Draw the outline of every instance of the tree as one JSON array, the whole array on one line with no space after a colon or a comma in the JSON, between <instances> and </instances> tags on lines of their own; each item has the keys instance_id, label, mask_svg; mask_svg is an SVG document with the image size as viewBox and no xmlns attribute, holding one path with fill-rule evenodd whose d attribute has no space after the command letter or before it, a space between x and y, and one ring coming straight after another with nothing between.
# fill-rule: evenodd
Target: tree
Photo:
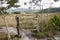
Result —
<instances>
[{"instance_id":1,"label":"tree","mask_svg":"<svg viewBox=\"0 0 60 40\"><path fill-rule=\"evenodd\" d=\"M8 0L7 4L8 4L10 5L6 7L2 7L1 5L0 9L0 13L2 13L4 17L6 28L6 29L8 33L8 40L10 40L10 33L9 33L7 21L5 15L6 17L4 10L6 10L12 7L17 7L19 6L14 4L18 2L18 0ZM2 1L3 1L5 0L0 0L2 6Z\"/></svg>"},{"instance_id":2,"label":"tree","mask_svg":"<svg viewBox=\"0 0 60 40\"><path fill-rule=\"evenodd\" d=\"M20 14L20 12L14 12L14 14Z\"/></svg>"},{"instance_id":3,"label":"tree","mask_svg":"<svg viewBox=\"0 0 60 40\"><path fill-rule=\"evenodd\" d=\"M18 0L10 0L6 3L9 4L8 8L13 7L19 7L19 5L15 5L16 2L17 4Z\"/></svg>"},{"instance_id":4,"label":"tree","mask_svg":"<svg viewBox=\"0 0 60 40\"><path fill-rule=\"evenodd\" d=\"M54 0L55 2L60 0Z\"/></svg>"}]
</instances>

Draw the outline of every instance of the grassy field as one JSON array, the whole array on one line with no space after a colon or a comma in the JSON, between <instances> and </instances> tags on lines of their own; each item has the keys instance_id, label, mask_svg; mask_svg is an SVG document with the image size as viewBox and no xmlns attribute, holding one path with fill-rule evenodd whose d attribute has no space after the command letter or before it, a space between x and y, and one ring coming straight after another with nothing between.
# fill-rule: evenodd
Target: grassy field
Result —
<instances>
[{"instance_id":1,"label":"grassy field","mask_svg":"<svg viewBox=\"0 0 60 40\"><path fill-rule=\"evenodd\" d=\"M19 22L20 20L19 24L20 22L20 27L32 27L36 25L37 21L36 14L17 14L18 18L19 16ZM16 27L16 21L15 16L17 15L14 14L8 14L7 16L6 14L6 19L9 26L10 27ZM47 17L48 19L48 20L55 15L60 16L60 13L51 13L47 15L49 16L47 16L46 12L45 14L39 14L39 18L40 22L39 20L40 24L42 22L47 22ZM0 15L0 27L5 26L4 18L3 15ZM0 38L0 40L5 40L2 38L6 38L6 34L3 35L5 36L2 36L3 34L4 33L0 33L0 36L1 36L3 37L1 37Z\"/></svg>"},{"instance_id":2,"label":"grassy field","mask_svg":"<svg viewBox=\"0 0 60 40\"><path fill-rule=\"evenodd\" d=\"M31 27L36 25L37 21L36 14L17 14L19 18L20 23L19 21L20 25L20 26L25 27L29 27L27 26ZM16 21L15 16L17 15L13 14L9 14L7 15L6 16L7 22L10 27L16 27ZM46 13L42 14L39 14L39 19L40 21L38 22L47 22L47 17L48 19L48 20L52 17L54 16L52 15L59 15L60 17L60 13L52 13L48 14L48 17ZM4 19L3 15L0 15L0 27L3 26L5 26Z\"/></svg>"}]
</instances>

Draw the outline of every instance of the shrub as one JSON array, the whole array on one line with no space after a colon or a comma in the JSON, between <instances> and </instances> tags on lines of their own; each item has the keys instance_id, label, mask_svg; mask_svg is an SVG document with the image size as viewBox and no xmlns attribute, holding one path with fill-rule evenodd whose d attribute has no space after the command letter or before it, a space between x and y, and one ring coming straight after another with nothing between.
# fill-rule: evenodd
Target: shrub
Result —
<instances>
[{"instance_id":1,"label":"shrub","mask_svg":"<svg viewBox=\"0 0 60 40\"><path fill-rule=\"evenodd\" d=\"M54 17L50 19L50 24L55 27L56 27L57 31L60 31L60 16L56 16L56 14Z\"/></svg>"},{"instance_id":2,"label":"shrub","mask_svg":"<svg viewBox=\"0 0 60 40\"><path fill-rule=\"evenodd\" d=\"M52 17L48 22L48 28L46 22L41 23L43 24L42 27L40 22L40 29L39 27L40 32L37 32L37 30L33 30L32 33L33 36L39 38L50 37L54 37L52 36L56 34L56 30L58 30L59 32L60 28L60 17L55 15L55 16Z\"/></svg>"}]
</instances>

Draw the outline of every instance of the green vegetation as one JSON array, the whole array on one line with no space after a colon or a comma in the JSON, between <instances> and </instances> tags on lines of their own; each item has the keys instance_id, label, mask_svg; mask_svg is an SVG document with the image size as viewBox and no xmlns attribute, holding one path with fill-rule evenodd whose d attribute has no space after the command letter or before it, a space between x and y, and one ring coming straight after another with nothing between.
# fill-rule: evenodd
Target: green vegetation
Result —
<instances>
[{"instance_id":1,"label":"green vegetation","mask_svg":"<svg viewBox=\"0 0 60 40\"><path fill-rule=\"evenodd\" d=\"M3 32L0 32L0 40L8 40L7 33ZM11 39L13 39L19 36L11 34L10 37L11 35ZM18 37L21 38L21 37L22 36Z\"/></svg>"},{"instance_id":2,"label":"green vegetation","mask_svg":"<svg viewBox=\"0 0 60 40\"><path fill-rule=\"evenodd\" d=\"M58 8L50 8L42 10L41 9L40 13L44 12L42 13L51 13L60 12L60 7Z\"/></svg>"},{"instance_id":3,"label":"green vegetation","mask_svg":"<svg viewBox=\"0 0 60 40\"><path fill-rule=\"evenodd\" d=\"M51 23L51 24L55 26L58 32L59 30L60 32L60 16L56 16L56 14L53 18L52 17L50 21Z\"/></svg>"},{"instance_id":4,"label":"green vegetation","mask_svg":"<svg viewBox=\"0 0 60 40\"><path fill-rule=\"evenodd\" d=\"M60 16L54 15L55 16L51 17L48 23L48 28L47 25L44 21L43 24L43 26L41 26L42 24L40 24L40 28L39 27L40 32L37 32L37 30L32 30L32 34L33 33L32 35L35 37L40 38L50 37L54 37L52 36L55 35L57 31L60 31Z\"/></svg>"},{"instance_id":5,"label":"green vegetation","mask_svg":"<svg viewBox=\"0 0 60 40\"><path fill-rule=\"evenodd\" d=\"M48 24L48 28L47 25L47 16L46 15L48 14L43 14L42 19L43 17L42 21L40 16L39 18L40 22L41 21L39 30L41 31L39 32L36 31L38 30L34 30L32 29L36 29L36 27L32 27L36 25L36 20L35 17L36 19L36 14L17 14L19 18L20 17L19 23L20 21L21 23L20 22L20 27L21 27L25 29L32 30L32 34L33 36L39 38L51 37L56 34L55 33L55 32L60 30L59 28L58 30L58 26L60 29L60 24L59 26L60 22L60 18L59 13L57 16L56 14L58 13L54 14L53 13L48 15L49 19ZM11 27L16 27L16 25L15 14L9 15L10 14L6 15L7 21L8 21L8 25ZM0 15L0 26L4 25L5 27L4 19L2 15ZM41 14L38 15L41 16ZM14 37L13 35L12 39ZM12 15L13 15L13 16L12 17ZM56 25L56 26L55 27L55 25Z\"/></svg>"},{"instance_id":6,"label":"green vegetation","mask_svg":"<svg viewBox=\"0 0 60 40\"><path fill-rule=\"evenodd\" d=\"M14 14L20 14L20 12L14 12Z\"/></svg>"},{"instance_id":7,"label":"green vegetation","mask_svg":"<svg viewBox=\"0 0 60 40\"><path fill-rule=\"evenodd\" d=\"M0 40L7 40L8 38L7 39L7 34L2 32L0 32Z\"/></svg>"}]
</instances>

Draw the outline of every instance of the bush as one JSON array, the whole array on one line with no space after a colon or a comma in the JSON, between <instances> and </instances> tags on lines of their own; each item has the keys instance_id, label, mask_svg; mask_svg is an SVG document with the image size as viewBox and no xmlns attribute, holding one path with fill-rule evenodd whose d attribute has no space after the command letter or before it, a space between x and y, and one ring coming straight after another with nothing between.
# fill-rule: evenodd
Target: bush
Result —
<instances>
[{"instance_id":1,"label":"bush","mask_svg":"<svg viewBox=\"0 0 60 40\"><path fill-rule=\"evenodd\" d=\"M55 27L56 27L57 31L60 31L60 16L56 16L56 14L54 17L50 19L50 24Z\"/></svg>"},{"instance_id":2,"label":"bush","mask_svg":"<svg viewBox=\"0 0 60 40\"><path fill-rule=\"evenodd\" d=\"M14 14L20 14L22 12L14 12Z\"/></svg>"},{"instance_id":3,"label":"bush","mask_svg":"<svg viewBox=\"0 0 60 40\"><path fill-rule=\"evenodd\" d=\"M37 30L33 30L32 33L33 36L37 38L42 38L49 37L53 37L54 34L55 36L57 29L59 32L60 28L60 17L55 15L55 16L52 17L48 22L48 28L46 22L41 23L44 25L42 27L40 23L40 29L39 27L40 32L37 32Z\"/></svg>"}]
</instances>

